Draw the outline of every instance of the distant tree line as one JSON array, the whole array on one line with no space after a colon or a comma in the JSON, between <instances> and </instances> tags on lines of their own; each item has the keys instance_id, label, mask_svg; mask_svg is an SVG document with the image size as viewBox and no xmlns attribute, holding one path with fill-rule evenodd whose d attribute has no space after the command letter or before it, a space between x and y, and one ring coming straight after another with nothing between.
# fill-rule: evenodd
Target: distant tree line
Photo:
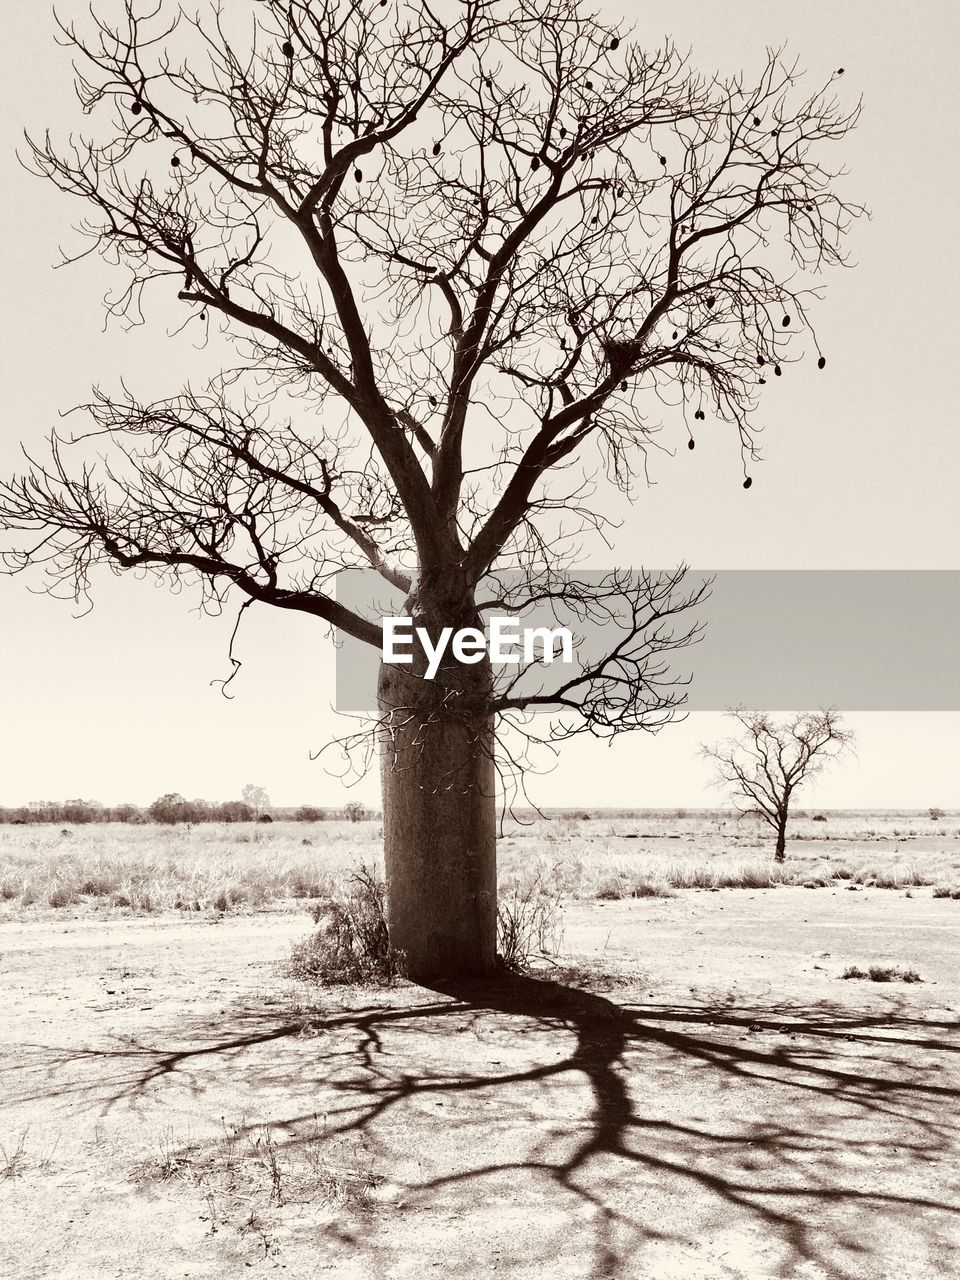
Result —
<instances>
[{"instance_id":1,"label":"distant tree line","mask_svg":"<svg viewBox=\"0 0 960 1280\"><path fill-rule=\"evenodd\" d=\"M267 812L242 800L212 802L201 799L189 800L177 793L165 793L146 808L129 803L110 807L92 800L40 801L17 807L0 807L0 824L43 824L68 826L97 823L164 824L271 822L275 818L303 822L338 820L361 821L372 815L358 802L352 801L339 809L325 809L310 805Z\"/></svg>"}]
</instances>

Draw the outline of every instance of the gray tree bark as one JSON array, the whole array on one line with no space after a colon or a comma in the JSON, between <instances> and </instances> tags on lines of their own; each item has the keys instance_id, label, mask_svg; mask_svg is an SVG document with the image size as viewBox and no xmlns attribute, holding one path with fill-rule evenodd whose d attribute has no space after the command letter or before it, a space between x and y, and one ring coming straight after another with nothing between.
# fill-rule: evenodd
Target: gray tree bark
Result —
<instances>
[{"instance_id":1,"label":"gray tree bark","mask_svg":"<svg viewBox=\"0 0 960 1280\"><path fill-rule=\"evenodd\" d=\"M422 662L409 666L381 664L378 692L381 723L380 748L389 931L392 945L404 953L408 977L415 979L480 976L495 971L497 898L494 726L489 707L491 669L486 655L481 663L468 665L452 662L442 667L433 682L421 678ZM443 610L451 626L479 625L469 605L465 609ZM426 625L418 601L409 601L405 612L413 616L415 625Z\"/></svg>"}]
</instances>

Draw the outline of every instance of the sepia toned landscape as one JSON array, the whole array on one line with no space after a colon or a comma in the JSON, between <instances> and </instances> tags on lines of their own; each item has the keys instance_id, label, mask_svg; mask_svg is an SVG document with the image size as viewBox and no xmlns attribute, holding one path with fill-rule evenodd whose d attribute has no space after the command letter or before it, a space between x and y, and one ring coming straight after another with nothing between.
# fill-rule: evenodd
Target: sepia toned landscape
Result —
<instances>
[{"instance_id":1,"label":"sepia toned landscape","mask_svg":"<svg viewBox=\"0 0 960 1280\"><path fill-rule=\"evenodd\" d=\"M960 257L937 226L960 199L955 130L956 3L655 0L319 0L45 0L4 14L2 95L4 424L0 438L0 1280L218 1280L279 1274L302 1280L950 1280L960 1274L960 578L956 518L960 447L952 394Z\"/></svg>"},{"instance_id":2,"label":"sepia toned landscape","mask_svg":"<svg viewBox=\"0 0 960 1280\"><path fill-rule=\"evenodd\" d=\"M548 927L529 936L526 969L496 982L323 986L290 959L312 932L311 908L346 891L356 869L378 864L379 820L178 826L2 826L3 1095L0 1212L5 1228L0 1272L21 1277L231 1275L247 1270L365 1277L434 1274L582 1277L830 1277L949 1276L957 1264L957 1014L960 1007L960 813L837 812L797 814L782 866L772 864L770 832L753 819L720 810L545 814L506 823L501 842L501 901Z\"/></svg>"}]
</instances>

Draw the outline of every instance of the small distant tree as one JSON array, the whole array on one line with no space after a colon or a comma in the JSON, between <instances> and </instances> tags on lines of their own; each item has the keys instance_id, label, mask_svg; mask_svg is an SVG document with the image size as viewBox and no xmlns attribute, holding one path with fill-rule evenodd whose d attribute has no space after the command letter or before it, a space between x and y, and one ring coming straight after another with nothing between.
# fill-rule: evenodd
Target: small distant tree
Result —
<instances>
[{"instance_id":1,"label":"small distant tree","mask_svg":"<svg viewBox=\"0 0 960 1280\"><path fill-rule=\"evenodd\" d=\"M767 713L737 708L729 713L740 727L742 733L711 746L703 744L700 754L716 766L716 785L730 788L734 801L741 813L756 813L776 831L775 861L784 862L787 821L791 803L797 788L853 743L853 733L842 727L838 713L833 708L798 714L784 722L774 722Z\"/></svg>"},{"instance_id":2,"label":"small distant tree","mask_svg":"<svg viewBox=\"0 0 960 1280\"><path fill-rule=\"evenodd\" d=\"M180 822L190 821L193 810L191 803L178 793L167 793L155 800L148 810L148 816L152 821L170 825Z\"/></svg>"},{"instance_id":3,"label":"small distant tree","mask_svg":"<svg viewBox=\"0 0 960 1280\"><path fill-rule=\"evenodd\" d=\"M121 803L110 810L108 816L108 821L126 824L134 823L142 818L142 813L138 806L131 803Z\"/></svg>"},{"instance_id":4,"label":"small distant tree","mask_svg":"<svg viewBox=\"0 0 960 1280\"><path fill-rule=\"evenodd\" d=\"M364 820L367 816L365 807L358 801L353 800L345 804L343 811L345 817L352 822L359 822Z\"/></svg>"},{"instance_id":5,"label":"small distant tree","mask_svg":"<svg viewBox=\"0 0 960 1280\"><path fill-rule=\"evenodd\" d=\"M929 816L932 821L938 821L945 816L945 811L941 808L934 806L929 809Z\"/></svg>"},{"instance_id":6,"label":"small distant tree","mask_svg":"<svg viewBox=\"0 0 960 1280\"><path fill-rule=\"evenodd\" d=\"M302 805L296 811L294 815L295 820L301 822L315 822L324 821L326 817L326 812L322 809L314 806L306 805Z\"/></svg>"},{"instance_id":7,"label":"small distant tree","mask_svg":"<svg viewBox=\"0 0 960 1280\"><path fill-rule=\"evenodd\" d=\"M217 819L222 822L248 822L253 820L254 816L253 808L244 801L234 800L222 803L217 809Z\"/></svg>"},{"instance_id":8,"label":"small distant tree","mask_svg":"<svg viewBox=\"0 0 960 1280\"><path fill-rule=\"evenodd\" d=\"M241 794L243 802L249 806L258 817L264 809L268 808L270 804L270 798L265 788L256 784L248 783L242 789Z\"/></svg>"}]
</instances>

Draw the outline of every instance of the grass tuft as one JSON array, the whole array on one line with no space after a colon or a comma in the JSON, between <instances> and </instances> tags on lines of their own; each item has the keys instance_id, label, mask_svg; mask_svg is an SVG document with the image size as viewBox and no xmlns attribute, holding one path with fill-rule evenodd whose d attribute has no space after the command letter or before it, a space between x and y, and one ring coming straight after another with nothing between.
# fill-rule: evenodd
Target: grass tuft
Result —
<instances>
[{"instance_id":1,"label":"grass tuft","mask_svg":"<svg viewBox=\"0 0 960 1280\"><path fill-rule=\"evenodd\" d=\"M859 979L880 982L900 981L909 984L919 983L923 981L919 974L913 969L904 969L897 966L884 966L874 965L865 970L855 965L847 967L840 975L841 979Z\"/></svg>"}]
</instances>

